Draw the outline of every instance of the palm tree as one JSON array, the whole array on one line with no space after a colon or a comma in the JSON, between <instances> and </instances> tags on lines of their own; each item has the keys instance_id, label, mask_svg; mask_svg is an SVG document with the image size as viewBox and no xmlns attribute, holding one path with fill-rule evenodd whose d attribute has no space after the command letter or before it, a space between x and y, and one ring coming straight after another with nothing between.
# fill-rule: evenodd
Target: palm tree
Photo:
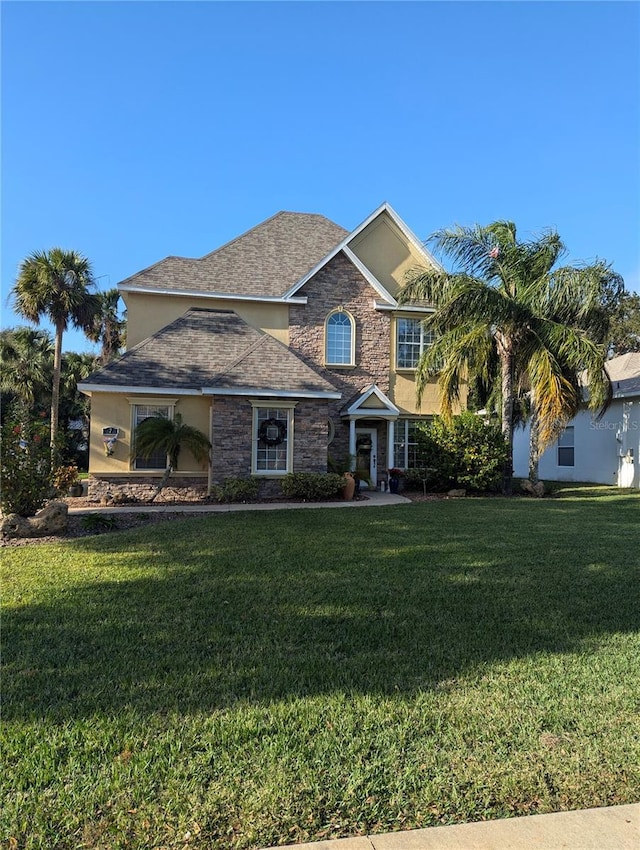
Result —
<instances>
[{"instance_id":1,"label":"palm tree","mask_svg":"<svg viewBox=\"0 0 640 850\"><path fill-rule=\"evenodd\" d=\"M28 418L28 414L34 412L34 408L49 405L50 401L49 397L53 359L53 341L48 332L25 327L0 330L0 360L2 364L2 370L0 374L0 389L4 394L3 403L8 399L14 399L21 409L20 418Z\"/></svg>"},{"instance_id":2,"label":"palm tree","mask_svg":"<svg viewBox=\"0 0 640 850\"><path fill-rule=\"evenodd\" d=\"M503 492L510 492L513 457L514 404L519 390L528 389L534 406L540 451L547 446L564 426L580 403L580 388L573 376L583 371L589 386L589 406L601 410L608 404L610 385L605 369L604 329L608 321L603 305L604 293L623 285L620 277L604 262L597 260L590 266L554 268L565 249L557 233L550 230L532 242L518 241L514 223L500 220L488 226L460 227L435 233L429 241L455 262L452 273L439 268L415 270L410 276L401 296L401 303L428 300L436 310L424 321L436 338L419 363L416 375L418 402L428 381L437 373L443 415L448 419L460 395L460 386L469 376L489 385L493 377L491 366L497 356L499 367L502 431L509 450L503 478Z\"/></svg>"},{"instance_id":3,"label":"palm tree","mask_svg":"<svg viewBox=\"0 0 640 850\"><path fill-rule=\"evenodd\" d=\"M92 327L99 305L97 296L91 289L95 285L90 261L77 252L54 248L49 251L35 251L21 263L13 292L17 312L37 325L43 317L49 318L55 329L55 339L51 407L51 445L53 454L58 430L58 416L63 334L71 323L74 327L87 331Z\"/></svg>"},{"instance_id":4,"label":"palm tree","mask_svg":"<svg viewBox=\"0 0 640 850\"><path fill-rule=\"evenodd\" d=\"M118 316L118 305L120 298L120 294L117 288L113 288L105 292L98 293L99 305L99 310L95 317L93 325L87 335L92 341L101 344L100 364L104 365L117 356L124 344L126 323Z\"/></svg>"},{"instance_id":5,"label":"palm tree","mask_svg":"<svg viewBox=\"0 0 640 850\"><path fill-rule=\"evenodd\" d=\"M205 462L208 458L211 444L205 434L196 428L183 423L182 416L178 413L173 420L167 418L163 416L155 416L144 419L135 429L132 451L132 457L139 456L147 459L157 453L167 454L169 461L169 465L152 499L152 502L165 486L172 472L178 468L178 458L183 447L190 451L197 462Z\"/></svg>"},{"instance_id":6,"label":"palm tree","mask_svg":"<svg viewBox=\"0 0 640 850\"><path fill-rule=\"evenodd\" d=\"M60 393L59 420L64 428L68 427L70 421L82 419L87 426L90 406L90 399L78 391L77 384L88 377L98 366L96 357L89 353L66 352L63 356L62 361Z\"/></svg>"}]
</instances>

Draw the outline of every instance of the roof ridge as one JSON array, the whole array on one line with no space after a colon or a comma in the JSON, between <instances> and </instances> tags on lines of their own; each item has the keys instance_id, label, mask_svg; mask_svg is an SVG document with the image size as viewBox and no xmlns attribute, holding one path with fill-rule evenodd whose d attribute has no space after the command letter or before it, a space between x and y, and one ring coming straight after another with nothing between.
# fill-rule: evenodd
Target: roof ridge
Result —
<instances>
[{"instance_id":1,"label":"roof ridge","mask_svg":"<svg viewBox=\"0 0 640 850\"><path fill-rule=\"evenodd\" d=\"M182 255L168 255L163 258L142 269L135 273L120 281L118 281L117 286L123 285L129 282L159 266L169 260L178 260L186 262L198 262L198 258L181 256Z\"/></svg>"},{"instance_id":2,"label":"roof ridge","mask_svg":"<svg viewBox=\"0 0 640 850\"><path fill-rule=\"evenodd\" d=\"M198 262L209 258L242 239L283 215L304 216L310 216L324 219L338 228L342 226L323 215L318 213L305 213L283 210L281 210L262 221L208 253L199 258Z\"/></svg>"},{"instance_id":3,"label":"roof ridge","mask_svg":"<svg viewBox=\"0 0 640 850\"><path fill-rule=\"evenodd\" d=\"M238 318L245 324L254 331L261 334L258 339L254 342L221 371L216 374L213 378L213 383L228 374L262 344L268 335L258 331L250 326L239 317Z\"/></svg>"}]
</instances>

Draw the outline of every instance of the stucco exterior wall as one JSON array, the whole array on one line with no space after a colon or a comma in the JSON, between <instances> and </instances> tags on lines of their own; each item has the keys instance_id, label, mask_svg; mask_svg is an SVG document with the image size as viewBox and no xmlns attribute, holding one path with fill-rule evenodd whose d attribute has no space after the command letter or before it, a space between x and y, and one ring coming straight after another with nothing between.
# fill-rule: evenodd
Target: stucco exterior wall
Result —
<instances>
[{"instance_id":1,"label":"stucco exterior wall","mask_svg":"<svg viewBox=\"0 0 640 850\"><path fill-rule=\"evenodd\" d=\"M131 348L184 314L190 308L205 308L219 310L233 310L245 321L252 326L271 334L285 344L288 344L288 305L273 303L261 303L230 299L226 300L164 295L160 292L152 294L142 294L125 291L122 295L127 306L127 348Z\"/></svg>"},{"instance_id":2,"label":"stucco exterior wall","mask_svg":"<svg viewBox=\"0 0 640 850\"><path fill-rule=\"evenodd\" d=\"M417 267L424 267L425 259L400 231L387 213L382 213L351 241L349 247L395 298L404 284L407 272Z\"/></svg>"},{"instance_id":3,"label":"stucco exterior wall","mask_svg":"<svg viewBox=\"0 0 640 850\"><path fill-rule=\"evenodd\" d=\"M132 469L130 457L132 432L133 405L147 403L151 396L138 394L93 393L91 400L91 431L89 451L89 472L96 476L129 474L140 477L149 475L148 471ZM209 410L210 400L202 397L170 397L154 396L153 401L160 405L176 400L175 412L182 415L184 422L209 435ZM183 449L179 458L179 472L188 475L206 475L206 465L198 463L187 450ZM120 433L112 456L106 457L102 437L102 429L111 426L119 428Z\"/></svg>"},{"instance_id":4,"label":"stucco exterior wall","mask_svg":"<svg viewBox=\"0 0 640 850\"><path fill-rule=\"evenodd\" d=\"M549 447L540 458L539 477L543 480L590 482L612 485L640 487L640 478L638 471L640 444L640 401L636 400L624 412L622 400L615 400L602 418L598 420L587 411L581 411L570 424L574 426L574 467L558 466L557 442ZM528 477L529 426L516 430L514 436L514 473L516 477ZM620 455L627 455L632 448L634 459L632 465L622 459Z\"/></svg>"}]
</instances>

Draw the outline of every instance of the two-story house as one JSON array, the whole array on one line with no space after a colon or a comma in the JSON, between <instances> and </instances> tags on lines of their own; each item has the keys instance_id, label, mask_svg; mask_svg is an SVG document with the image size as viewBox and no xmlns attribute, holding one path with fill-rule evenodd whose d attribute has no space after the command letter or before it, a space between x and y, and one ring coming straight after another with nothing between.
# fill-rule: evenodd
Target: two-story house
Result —
<instances>
[{"instance_id":1,"label":"two-story house","mask_svg":"<svg viewBox=\"0 0 640 850\"><path fill-rule=\"evenodd\" d=\"M420 411L416 408L415 367L430 338L422 323L429 306L398 306L397 298L408 270L437 263L386 202L351 233L320 215L281 212L199 260L171 256L121 282L118 286L127 307L129 349L122 357L90 377L79 388L91 396L90 493L159 479L167 465L167 457L137 458L131 444L136 425L149 415L182 416L183 421L208 434L213 449L206 469L185 452L171 484L205 489L230 477L260 477L263 495L276 495L280 478L290 471L327 471L328 455L340 461L354 455L360 472L376 486L389 467L411 467L415 460L414 424L438 411L436 384L425 391Z\"/></svg>"}]
</instances>

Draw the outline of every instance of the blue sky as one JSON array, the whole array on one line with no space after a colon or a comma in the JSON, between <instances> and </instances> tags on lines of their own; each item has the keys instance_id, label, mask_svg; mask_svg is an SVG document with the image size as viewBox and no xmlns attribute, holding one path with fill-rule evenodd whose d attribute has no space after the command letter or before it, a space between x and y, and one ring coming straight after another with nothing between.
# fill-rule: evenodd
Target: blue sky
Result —
<instances>
[{"instance_id":1,"label":"blue sky","mask_svg":"<svg viewBox=\"0 0 640 850\"><path fill-rule=\"evenodd\" d=\"M555 226L569 248L568 261L606 258L625 278L628 288L640 292L640 5L632 2L282 2L2 2L2 327L20 323L6 302L20 261L33 250L58 246L79 250L91 259L100 288L106 288L167 255L202 256L281 209L321 213L351 230L386 199L421 239L441 227L511 218L524 237ZM90 350L91 345L78 333L65 336L66 350Z\"/></svg>"}]
</instances>

